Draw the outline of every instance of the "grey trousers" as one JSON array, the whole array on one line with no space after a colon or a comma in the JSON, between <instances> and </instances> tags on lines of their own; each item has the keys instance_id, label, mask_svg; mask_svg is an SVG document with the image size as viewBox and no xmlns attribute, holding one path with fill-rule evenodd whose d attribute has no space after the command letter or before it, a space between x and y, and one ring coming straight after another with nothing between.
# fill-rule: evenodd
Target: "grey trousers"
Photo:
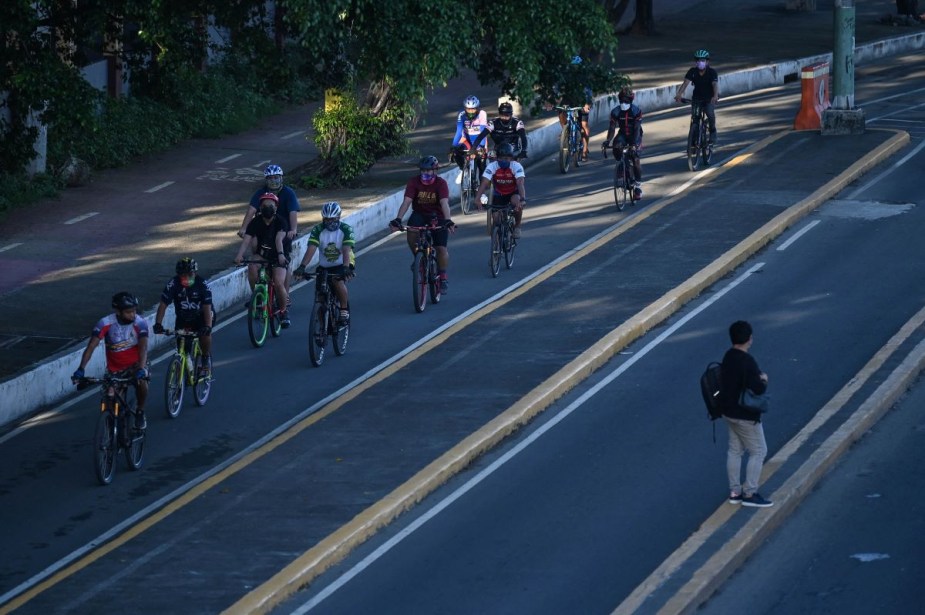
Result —
<instances>
[{"instance_id":1,"label":"grey trousers","mask_svg":"<svg viewBox=\"0 0 925 615\"><path fill-rule=\"evenodd\" d=\"M729 429L729 440L727 456L727 472L730 492L743 493L747 498L757 491L763 465L767 452L767 447L762 424L740 419L724 417ZM742 457L747 451L748 457L745 474L744 491L741 477Z\"/></svg>"}]
</instances>

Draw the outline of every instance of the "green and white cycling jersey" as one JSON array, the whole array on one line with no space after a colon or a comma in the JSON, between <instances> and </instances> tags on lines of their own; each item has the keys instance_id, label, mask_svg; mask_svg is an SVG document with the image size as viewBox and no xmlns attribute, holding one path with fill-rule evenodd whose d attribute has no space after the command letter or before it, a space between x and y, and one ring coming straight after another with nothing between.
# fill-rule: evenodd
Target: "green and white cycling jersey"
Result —
<instances>
[{"instance_id":1,"label":"green and white cycling jersey","mask_svg":"<svg viewBox=\"0 0 925 615\"><path fill-rule=\"evenodd\" d=\"M322 223L315 225L311 230L308 241L310 245L314 245L318 247L319 260L318 265L322 267L329 268L344 265L342 249L343 246L354 246L355 242L354 232L351 226L341 221L334 230L330 230Z\"/></svg>"}]
</instances>

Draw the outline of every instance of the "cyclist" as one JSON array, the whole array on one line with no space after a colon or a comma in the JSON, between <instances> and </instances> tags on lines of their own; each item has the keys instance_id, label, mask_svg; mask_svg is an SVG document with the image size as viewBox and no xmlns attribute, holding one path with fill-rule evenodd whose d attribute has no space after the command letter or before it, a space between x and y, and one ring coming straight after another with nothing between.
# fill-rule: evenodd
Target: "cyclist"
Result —
<instances>
[{"instance_id":1,"label":"cyclist","mask_svg":"<svg viewBox=\"0 0 925 615\"><path fill-rule=\"evenodd\" d=\"M427 226L435 217L442 226L433 232L434 242L437 252L437 264L441 287L441 293L446 294L448 289L447 269L449 260L447 244L449 232L455 232L456 225L450 217L449 196L449 189L445 180L437 175L439 164L435 156L428 156L421 159L419 165L420 173L407 181L403 200L396 218L389 223L389 228L399 230L403 228L402 219L409 206L413 210L407 222L411 226ZM407 241L413 255L418 239L418 232L409 230L407 234Z\"/></svg>"},{"instance_id":2,"label":"cyclist","mask_svg":"<svg viewBox=\"0 0 925 615\"><path fill-rule=\"evenodd\" d=\"M318 268L327 270L331 276L332 285L341 306L341 312L338 316L339 325L349 321L349 309L348 294L345 281L355 276L355 256L353 250L355 242L354 232L351 226L341 221L342 208L336 201L323 204L321 211L322 223L315 225L310 231L307 250L294 274L297 277L303 277L307 266L317 250L319 257ZM320 276L316 281L316 285L320 284Z\"/></svg>"},{"instance_id":3,"label":"cyclist","mask_svg":"<svg viewBox=\"0 0 925 615\"><path fill-rule=\"evenodd\" d=\"M175 328L191 330L197 332L203 357L200 376L208 378L211 365L211 333L214 321L214 309L211 290L207 279L196 275L198 263L190 257L184 257L177 262L175 268L176 275L167 282L161 295L152 331L156 334L163 334L165 330L162 324L168 305L173 302L175 310ZM178 347L184 341L177 338Z\"/></svg>"},{"instance_id":4,"label":"cyclist","mask_svg":"<svg viewBox=\"0 0 925 615\"><path fill-rule=\"evenodd\" d=\"M240 265L243 261L245 251L250 247L253 253L275 264L273 268L273 280L280 311L280 323L283 328L288 328L291 323L288 313L288 295L286 283L289 260L289 253L284 242L286 234L286 223L276 215L279 198L270 191L259 196L260 216L252 220L248 225L234 262ZM248 268L248 279L252 292L258 277L261 264L251 263Z\"/></svg>"},{"instance_id":5,"label":"cyclist","mask_svg":"<svg viewBox=\"0 0 925 615\"><path fill-rule=\"evenodd\" d=\"M719 98L718 73L709 65L710 55L708 51L703 48L694 52L695 66L690 68L685 75L684 80L676 92L675 100L681 102L682 95L690 83L694 86L691 102L692 106L702 105L707 113L709 130L708 144L716 144L715 106Z\"/></svg>"},{"instance_id":6,"label":"cyclist","mask_svg":"<svg viewBox=\"0 0 925 615\"><path fill-rule=\"evenodd\" d=\"M619 105L611 110L609 127L603 147L613 147L613 157L619 161L622 157L622 145L629 145L630 149L628 153L632 162L632 168L634 197L637 201L642 198L641 179L642 181L641 164L638 150L641 146L643 133L642 124L642 112L634 102L635 94L631 88L625 86L618 92L618 99Z\"/></svg>"},{"instance_id":7,"label":"cyclist","mask_svg":"<svg viewBox=\"0 0 925 615\"><path fill-rule=\"evenodd\" d=\"M146 319L137 312L139 302L135 296L128 292L122 291L113 295L111 302L114 312L100 319L94 326L86 348L83 353L78 368L72 375L73 382L84 378L84 371L93 353L101 341L105 342L106 368L109 373L133 372L135 378L133 384L136 392L137 408L134 427L138 430L143 430L147 427L144 409L148 388L147 354L149 329Z\"/></svg>"},{"instance_id":8,"label":"cyclist","mask_svg":"<svg viewBox=\"0 0 925 615\"><path fill-rule=\"evenodd\" d=\"M521 234L522 209L526 205L525 186L525 172L523 166L518 162L514 161L514 150L510 144L506 143L499 146L496 150L497 159L488 165L482 177L481 183L476 194L476 203L482 208L482 196L489 187L493 185L493 196L492 209L498 209L508 205L512 206L515 219L514 238L519 238Z\"/></svg>"},{"instance_id":9,"label":"cyclist","mask_svg":"<svg viewBox=\"0 0 925 615\"><path fill-rule=\"evenodd\" d=\"M583 99L583 103L575 113L582 141L581 161L588 161L590 137L589 119L593 101L593 94L590 88L580 83L583 72L583 59L577 54L571 60L568 73L568 85L560 90L563 94L560 98L560 104L572 106L568 99ZM561 125L565 131L567 124L567 117L565 111L558 111L558 117Z\"/></svg>"},{"instance_id":10,"label":"cyclist","mask_svg":"<svg viewBox=\"0 0 925 615\"><path fill-rule=\"evenodd\" d=\"M451 152L452 156L460 170L464 168L466 161L466 154L469 149L474 147L473 142L488 125L487 113L481 109L479 99L474 96L468 96L464 102L464 109L458 113L456 131L452 144ZM482 157L478 159L479 173L484 172L485 161ZM456 184L461 184L461 173L456 179Z\"/></svg>"},{"instance_id":11,"label":"cyclist","mask_svg":"<svg viewBox=\"0 0 925 615\"><path fill-rule=\"evenodd\" d=\"M237 234L243 238L248 225L259 212L260 205L259 201L263 194L272 193L278 197L278 214L286 224L285 248L287 253L291 253L292 242L297 235L298 227L298 214L300 207L298 199L294 190L283 183L283 170L279 165L271 164L264 170L265 187L258 188L251 197L243 222ZM286 284L287 292L291 285L291 275L287 273Z\"/></svg>"},{"instance_id":12,"label":"cyclist","mask_svg":"<svg viewBox=\"0 0 925 615\"><path fill-rule=\"evenodd\" d=\"M472 146L477 148L489 135L496 150L503 144L507 143L512 145L515 150L519 149L518 159L527 159L527 139L524 124L521 120L513 115L513 105L509 102L504 102L499 105L499 116L491 121L475 139Z\"/></svg>"}]
</instances>

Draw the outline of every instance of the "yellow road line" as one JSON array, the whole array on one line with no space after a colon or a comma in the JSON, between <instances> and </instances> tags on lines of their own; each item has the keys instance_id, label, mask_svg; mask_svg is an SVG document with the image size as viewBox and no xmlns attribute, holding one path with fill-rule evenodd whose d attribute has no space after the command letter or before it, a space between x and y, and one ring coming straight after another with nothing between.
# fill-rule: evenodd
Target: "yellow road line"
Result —
<instances>
[{"instance_id":1,"label":"yellow road line","mask_svg":"<svg viewBox=\"0 0 925 615\"><path fill-rule=\"evenodd\" d=\"M692 298L753 254L795 222L833 196L846 185L908 143L909 137L905 132L890 131L896 134L867 157L857 162L807 198L783 212L695 275L624 323L526 395L510 408L448 451L384 498L361 513L226 610L230 614L267 612L343 558L356 547L471 463L476 458L531 420L605 363L620 350L668 317ZM575 254L535 280L539 281L547 278L679 198L675 196L658 203L630 223L601 238L582 253ZM784 131L767 138L744 150L749 156L792 132ZM527 290L522 288L507 297L518 296ZM716 175L728 170L725 165ZM499 301L495 308L506 303Z\"/></svg>"}]
</instances>

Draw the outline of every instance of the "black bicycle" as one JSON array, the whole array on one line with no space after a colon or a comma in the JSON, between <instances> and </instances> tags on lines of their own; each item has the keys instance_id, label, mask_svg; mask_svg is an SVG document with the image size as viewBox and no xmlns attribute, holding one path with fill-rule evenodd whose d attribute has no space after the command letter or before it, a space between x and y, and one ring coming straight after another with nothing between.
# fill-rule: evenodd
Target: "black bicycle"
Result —
<instances>
[{"instance_id":1,"label":"black bicycle","mask_svg":"<svg viewBox=\"0 0 925 615\"><path fill-rule=\"evenodd\" d=\"M308 342L310 359L313 366L319 367L324 360L327 343L327 338L331 338L335 355L342 356L346 351L350 329L350 321L340 322L340 312L342 307L336 293L331 285L331 279L337 277L346 281L343 276L334 276L326 268L318 267L314 274L305 274L304 279L309 280L316 277L316 292L309 325L309 338Z\"/></svg>"},{"instance_id":2,"label":"black bicycle","mask_svg":"<svg viewBox=\"0 0 925 615\"><path fill-rule=\"evenodd\" d=\"M412 292L414 308L417 313L423 312L426 306L426 300L428 293L432 304L439 303L441 296L441 289L436 255L437 249L434 243L433 233L440 228L436 218L432 218L430 224L426 226L403 226L400 231L418 231L418 236L411 268L412 274Z\"/></svg>"},{"instance_id":3,"label":"black bicycle","mask_svg":"<svg viewBox=\"0 0 925 615\"><path fill-rule=\"evenodd\" d=\"M116 457L119 451L123 451L129 468L134 471L140 469L143 463L146 437L145 430L135 429L135 420L137 409L134 387L135 377L128 371L114 373L108 372L101 378L81 378L75 381L79 390L91 384L101 384L101 405L93 442L93 458L95 475L102 486L112 483L115 471Z\"/></svg>"},{"instance_id":4,"label":"black bicycle","mask_svg":"<svg viewBox=\"0 0 925 615\"><path fill-rule=\"evenodd\" d=\"M518 241L513 234L516 221L513 208L510 204L494 208L490 203L487 208L492 221L491 230L490 257L489 266L492 277L497 277L500 271L501 256L503 254L507 270L512 267L514 260L514 254Z\"/></svg>"},{"instance_id":5,"label":"black bicycle","mask_svg":"<svg viewBox=\"0 0 925 615\"><path fill-rule=\"evenodd\" d=\"M706 111L706 103L689 99L681 98L681 103L691 103L691 118L687 144L687 158L690 171L697 171L701 166L706 167L711 163L713 152L713 146L708 137L708 119Z\"/></svg>"},{"instance_id":6,"label":"black bicycle","mask_svg":"<svg viewBox=\"0 0 925 615\"><path fill-rule=\"evenodd\" d=\"M618 145L621 149L622 154L620 158L616 160L614 168L613 187L615 205L619 211L623 210L627 203L635 204L636 200L634 185L633 175L630 169L634 162L634 159L638 154L635 149L626 144ZM606 160L608 153L608 148L606 144L602 144L602 154Z\"/></svg>"}]
</instances>

